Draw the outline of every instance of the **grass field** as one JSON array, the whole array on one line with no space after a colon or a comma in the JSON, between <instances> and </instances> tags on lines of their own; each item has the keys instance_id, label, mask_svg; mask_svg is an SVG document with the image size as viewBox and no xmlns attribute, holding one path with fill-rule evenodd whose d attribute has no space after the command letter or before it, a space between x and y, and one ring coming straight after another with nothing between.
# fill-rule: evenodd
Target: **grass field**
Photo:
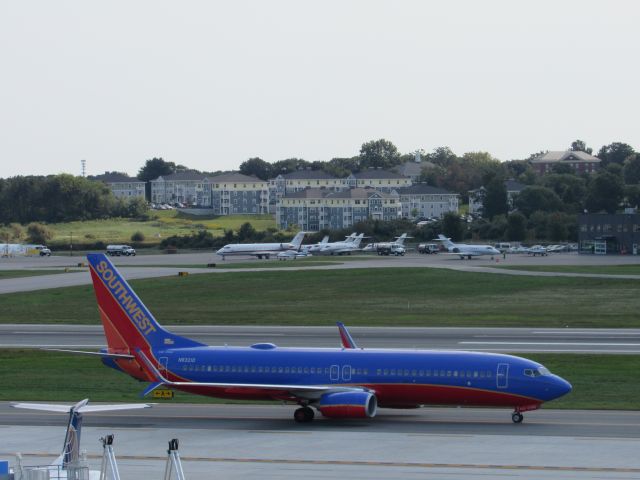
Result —
<instances>
[{"instance_id":1,"label":"grass field","mask_svg":"<svg viewBox=\"0 0 640 480\"><path fill-rule=\"evenodd\" d=\"M0 391L0 401L77 401L83 398L89 398L93 401L141 401L138 395L148 384L136 381L124 374L103 366L98 359L36 350L0 350L0 376L3 380L3 387ZM572 393L548 404L548 408L585 409L640 409L638 386L640 382L640 356L611 355L537 354L526 356L547 366L550 370L571 382L574 388ZM215 399L177 392L175 402L204 403L223 402Z\"/></svg>"},{"instance_id":2,"label":"grass field","mask_svg":"<svg viewBox=\"0 0 640 480\"><path fill-rule=\"evenodd\" d=\"M47 275L53 274L66 273L62 270L57 270L51 269L53 270L0 270L0 279L19 278L32 276Z\"/></svg>"},{"instance_id":3,"label":"grass field","mask_svg":"<svg viewBox=\"0 0 640 480\"><path fill-rule=\"evenodd\" d=\"M597 328L640 327L638 280L520 276L516 277L483 273L456 272L444 269L414 268L370 269L238 272L221 274L214 273L131 281L131 285L162 324L198 324L333 325L338 319L350 325L397 326L593 327ZM81 286L1 295L0 323L55 323L98 324L99 320L92 286Z\"/></svg>"},{"instance_id":4,"label":"grass field","mask_svg":"<svg viewBox=\"0 0 640 480\"><path fill-rule=\"evenodd\" d=\"M152 219L147 221L138 221L120 218L103 220L83 221L53 224L49 225L54 235L53 239L49 242L51 246L62 245L67 246L70 241L70 234L73 233L74 243L92 243L100 240L106 243L129 243L134 232L141 232L146 236L145 244L156 244L163 238L175 235L188 235L199 230L208 229L215 237L223 234L225 229L237 231L243 223L250 222L255 229L261 231L271 227L275 228L275 221L272 215L244 215L211 217L195 216L182 214L176 210L151 210L149 213Z\"/></svg>"},{"instance_id":5,"label":"grass field","mask_svg":"<svg viewBox=\"0 0 640 480\"><path fill-rule=\"evenodd\" d=\"M600 266L588 265L544 265L522 266L496 266L496 268L501 268L515 270L521 270L539 272L537 271L548 272L573 273L602 274L613 275L640 275L640 265L636 264L630 264L626 265L604 265Z\"/></svg>"}]
</instances>

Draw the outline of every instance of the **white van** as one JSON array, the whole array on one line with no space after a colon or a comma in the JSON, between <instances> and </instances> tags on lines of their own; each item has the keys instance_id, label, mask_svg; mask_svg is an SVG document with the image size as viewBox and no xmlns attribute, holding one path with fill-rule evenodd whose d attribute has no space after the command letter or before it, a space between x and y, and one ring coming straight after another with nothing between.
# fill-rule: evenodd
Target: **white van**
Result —
<instances>
[{"instance_id":1,"label":"white van","mask_svg":"<svg viewBox=\"0 0 640 480\"><path fill-rule=\"evenodd\" d=\"M510 243L506 242L495 243L495 248L501 252L502 253L509 252L512 247Z\"/></svg>"},{"instance_id":2,"label":"white van","mask_svg":"<svg viewBox=\"0 0 640 480\"><path fill-rule=\"evenodd\" d=\"M126 245L107 245L107 254L111 256L136 256L136 250L130 246Z\"/></svg>"}]
</instances>

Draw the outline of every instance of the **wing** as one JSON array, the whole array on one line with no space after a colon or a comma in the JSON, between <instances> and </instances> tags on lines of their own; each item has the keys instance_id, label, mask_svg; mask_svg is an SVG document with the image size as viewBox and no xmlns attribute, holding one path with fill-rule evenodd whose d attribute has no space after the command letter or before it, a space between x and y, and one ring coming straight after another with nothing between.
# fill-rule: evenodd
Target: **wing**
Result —
<instances>
[{"instance_id":1,"label":"wing","mask_svg":"<svg viewBox=\"0 0 640 480\"><path fill-rule=\"evenodd\" d=\"M240 393L245 390L255 392L256 390L271 391L275 394L278 393L286 393L297 398L310 399L316 399L328 392L369 391L365 388L348 386L350 387L318 385L298 385L276 384L260 384L205 382L183 381L176 382L166 379L158 370L155 366L139 348L136 352L142 362L149 370L150 376L155 379L154 388L161 384L173 387L210 387L232 389L236 392Z\"/></svg>"}]
</instances>

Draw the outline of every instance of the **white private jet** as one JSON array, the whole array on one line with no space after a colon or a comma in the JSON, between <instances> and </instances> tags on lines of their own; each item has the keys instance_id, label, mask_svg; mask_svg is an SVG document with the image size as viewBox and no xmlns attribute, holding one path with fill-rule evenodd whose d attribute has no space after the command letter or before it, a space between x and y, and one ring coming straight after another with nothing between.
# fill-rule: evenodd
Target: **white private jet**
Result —
<instances>
[{"instance_id":1,"label":"white private jet","mask_svg":"<svg viewBox=\"0 0 640 480\"><path fill-rule=\"evenodd\" d=\"M407 236L407 233L404 233L399 236L394 238L396 239L392 242L386 242L370 243L365 246L362 250L364 252L377 252L384 251L401 252L402 256L406 252L406 248L404 246L404 241L408 238L413 238Z\"/></svg>"},{"instance_id":2,"label":"white private jet","mask_svg":"<svg viewBox=\"0 0 640 480\"><path fill-rule=\"evenodd\" d=\"M91 470L82 464L80 453L80 443L83 414L90 413L136 409L151 408L150 404L124 404L102 405L88 405L89 400L85 399L74 405L27 403L12 403L11 406L15 408L53 412L68 415L68 423L62 451L59 457L48 466L28 467L23 467L31 471L36 470L43 473L36 477L29 476L28 478L49 478L62 480L84 478L88 480L102 480L101 471ZM26 475L15 478L27 478Z\"/></svg>"},{"instance_id":3,"label":"white private jet","mask_svg":"<svg viewBox=\"0 0 640 480\"><path fill-rule=\"evenodd\" d=\"M534 257L538 255L543 256L547 256L548 254L548 249L540 245L535 245L533 246L528 248L526 252L530 255L534 256Z\"/></svg>"},{"instance_id":4,"label":"white private jet","mask_svg":"<svg viewBox=\"0 0 640 480\"><path fill-rule=\"evenodd\" d=\"M240 255L249 256L255 256L259 259L265 258L269 259L271 255L276 255L281 252L292 250L298 251L300 249L305 232L298 232L290 243L261 243L239 244L227 244L216 252L224 261L226 256L236 256Z\"/></svg>"},{"instance_id":5,"label":"white private jet","mask_svg":"<svg viewBox=\"0 0 640 480\"><path fill-rule=\"evenodd\" d=\"M458 244L452 242L450 238L448 238L441 234L439 234L436 240L442 242L447 249L449 254L459 255L461 260L466 257L470 260L473 256L483 256L490 255L492 259L495 255L500 255L500 251L491 245L480 245Z\"/></svg>"},{"instance_id":6,"label":"white private jet","mask_svg":"<svg viewBox=\"0 0 640 480\"><path fill-rule=\"evenodd\" d=\"M322 255L341 255L345 254L349 255L353 252L359 251L361 242L364 237L364 232L354 237L353 234L344 241L340 242L334 242L328 243L321 247L316 253Z\"/></svg>"},{"instance_id":7,"label":"white private jet","mask_svg":"<svg viewBox=\"0 0 640 480\"><path fill-rule=\"evenodd\" d=\"M355 232L346 237L344 241L332 242L328 242L328 236L325 236L321 242L317 244L311 245L308 250L310 254L317 254L315 255L321 254L321 250L322 250L326 247L330 247L337 244L342 244L346 242L352 242L356 236L356 232Z\"/></svg>"},{"instance_id":8,"label":"white private jet","mask_svg":"<svg viewBox=\"0 0 640 480\"><path fill-rule=\"evenodd\" d=\"M329 236L327 235L323 237L323 238L319 243L307 245L302 246L302 249L306 249L306 251L310 254L317 253L324 245L328 244Z\"/></svg>"}]
</instances>

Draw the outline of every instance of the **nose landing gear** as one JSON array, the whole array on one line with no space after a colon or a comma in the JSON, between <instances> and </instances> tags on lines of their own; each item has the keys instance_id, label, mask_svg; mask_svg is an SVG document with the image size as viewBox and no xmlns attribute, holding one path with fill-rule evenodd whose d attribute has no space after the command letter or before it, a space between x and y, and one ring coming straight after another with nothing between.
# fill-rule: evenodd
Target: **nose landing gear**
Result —
<instances>
[{"instance_id":1,"label":"nose landing gear","mask_svg":"<svg viewBox=\"0 0 640 480\"><path fill-rule=\"evenodd\" d=\"M518 411L515 411L512 415L512 421L517 424L521 423L522 422L524 418L522 414Z\"/></svg>"}]
</instances>

